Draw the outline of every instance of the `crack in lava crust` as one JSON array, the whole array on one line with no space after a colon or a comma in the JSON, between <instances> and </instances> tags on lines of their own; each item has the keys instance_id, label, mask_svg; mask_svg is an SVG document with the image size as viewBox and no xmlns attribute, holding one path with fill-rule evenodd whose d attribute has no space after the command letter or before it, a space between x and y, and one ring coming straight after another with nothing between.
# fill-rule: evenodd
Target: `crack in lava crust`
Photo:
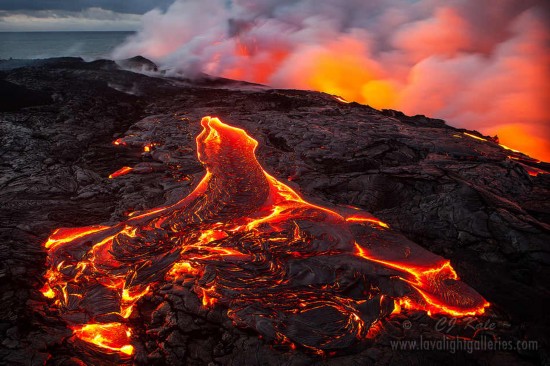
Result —
<instances>
[{"instance_id":1,"label":"crack in lava crust","mask_svg":"<svg viewBox=\"0 0 550 366\"><path fill-rule=\"evenodd\" d=\"M404 308L417 309L456 316L482 314L489 304L475 291L461 282L448 261L409 241L369 214L352 208L341 207L327 208L308 203L293 190L264 171L254 155L258 143L243 130L224 124L218 118L204 117L201 122L203 130L196 138L198 157L206 168L206 174L193 192L174 205L146 211L116 225L57 229L45 243L48 253L48 269L42 293L52 299L76 337L100 347L104 352L118 352L130 355L134 352L127 320L138 300L161 284L186 276L194 278L193 289L205 307L224 306L235 325L254 329L267 339L274 342L296 344L318 351L341 349L369 336L378 320Z\"/></svg>"}]
</instances>

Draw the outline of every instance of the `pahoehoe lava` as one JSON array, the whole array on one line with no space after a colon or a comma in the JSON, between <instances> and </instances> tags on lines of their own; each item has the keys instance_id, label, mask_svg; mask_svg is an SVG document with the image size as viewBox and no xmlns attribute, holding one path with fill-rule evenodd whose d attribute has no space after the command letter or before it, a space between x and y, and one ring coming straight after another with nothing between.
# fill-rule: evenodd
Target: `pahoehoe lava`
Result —
<instances>
[{"instance_id":1,"label":"pahoehoe lava","mask_svg":"<svg viewBox=\"0 0 550 366\"><path fill-rule=\"evenodd\" d=\"M193 281L193 292L201 299L204 307L223 306L236 326L255 330L270 342L302 346L317 352L344 349L368 337L377 321L405 308L425 310L429 314L441 313L453 316L481 315L489 304L474 290L459 280L449 261L426 250L390 229L388 225L368 213L352 207L313 204L306 201L295 191L266 172L256 159L255 152L258 143L243 130L225 124L216 118L204 117L201 122L203 129L196 139L198 159L206 167L206 174L191 193L175 204L135 213L127 220L111 226L95 226L56 229L44 245L48 251L46 283L41 292L52 300L75 336L108 352L133 353L132 330L127 321L140 298L165 283L186 277Z\"/></svg>"}]
</instances>

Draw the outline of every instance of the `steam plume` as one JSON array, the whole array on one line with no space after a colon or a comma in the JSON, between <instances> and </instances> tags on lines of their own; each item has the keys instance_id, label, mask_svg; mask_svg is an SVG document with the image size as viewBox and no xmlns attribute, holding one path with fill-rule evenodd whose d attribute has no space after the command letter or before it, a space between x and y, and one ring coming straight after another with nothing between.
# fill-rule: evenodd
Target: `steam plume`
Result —
<instances>
[{"instance_id":1,"label":"steam plume","mask_svg":"<svg viewBox=\"0 0 550 366\"><path fill-rule=\"evenodd\" d=\"M445 119L452 125L481 131L486 134L498 134L502 143L544 160L550 160L550 79L550 33L547 25L550 12L545 0L376 0L231 0L177 0L164 12L154 10L144 15L141 30L113 53L115 58L131 57L141 53L173 71L192 76L202 72L214 75L262 83L276 87L311 89L327 92L376 107L398 109L410 114L424 114Z\"/></svg>"}]
</instances>

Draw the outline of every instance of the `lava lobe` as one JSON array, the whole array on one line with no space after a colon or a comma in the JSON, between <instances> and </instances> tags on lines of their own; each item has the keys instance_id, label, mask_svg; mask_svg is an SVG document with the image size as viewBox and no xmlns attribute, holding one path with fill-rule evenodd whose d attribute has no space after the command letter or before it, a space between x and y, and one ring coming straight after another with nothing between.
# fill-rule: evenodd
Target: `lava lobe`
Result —
<instances>
[{"instance_id":1,"label":"lava lobe","mask_svg":"<svg viewBox=\"0 0 550 366\"><path fill-rule=\"evenodd\" d=\"M42 293L53 301L62 317L79 339L96 345L105 352L133 353L132 332L128 320L138 300L160 285L186 277L193 279L193 291L201 300L204 307L223 306L236 326L254 329L270 342L296 344L319 352L345 348L369 336L369 331L377 321L405 308L458 316L482 314L489 304L475 291L459 280L449 261L426 250L391 230L389 226L367 213L354 208L313 205L304 200L292 189L267 173L256 160L255 151L258 143L243 130L224 124L218 118L204 117L201 122L203 130L196 138L198 158L206 168L205 176L191 193L174 205L156 208L133 216L115 225L56 229L44 245L48 251L46 281Z\"/></svg>"}]
</instances>

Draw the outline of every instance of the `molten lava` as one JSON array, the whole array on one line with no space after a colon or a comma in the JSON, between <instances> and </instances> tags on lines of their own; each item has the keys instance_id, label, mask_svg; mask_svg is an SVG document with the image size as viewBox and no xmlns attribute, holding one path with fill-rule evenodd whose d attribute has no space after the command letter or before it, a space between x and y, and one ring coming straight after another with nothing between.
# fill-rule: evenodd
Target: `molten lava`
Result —
<instances>
[{"instance_id":1,"label":"molten lava","mask_svg":"<svg viewBox=\"0 0 550 366\"><path fill-rule=\"evenodd\" d=\"M120 352L128 355L132 355L134 350L133 346L129 344L124 344L129 342L131 335L131 330L126 325L119 323L106 323L104 324L87 324L83 326L73 328L75 335L84 341L95 344L100 347L108 350Z\"/></svg>"},{"instance_id":2,"label":"molten lava","mask_svg":"<svg viewBox=\"0 0 550 366\"><path fill-rule=\"evenodd\" d=\"M255 152L258 143L243 130L224 124L218 118L204 117L201 122L203 130L196 139L198 158L206 168L206 174L190 194L175 204L132 215L127 221L112 225L56 230L44 245L48 250L48 269L42 293L52 299L76 337L109 352L132 355L131 334L127 321L139 299L166 282L187 278L194 279L193 291L205 307L224 306L235 325L254 329L269 341L306 347L318 351L329 351L344 348L375 333L381 319L405 308L458 316L482 314L489 304L475 291L459 280L449 261L431 253L391 230L388 225L365 212L347 207L323 207L309 203L293 190L266 172L256 159Z\"/></svg>"},{"instance_id":3,"label":"molten lava","mask_svg":"<svg viewBox=\"0 0 550 366\"><path fill-rule=\"evenodd\" d=\"M109 176L110 179L116 178L130 173L133 171L133 168L125 166L118 170L114 172L110 175Z\"/></svg>"}]
</instances>

